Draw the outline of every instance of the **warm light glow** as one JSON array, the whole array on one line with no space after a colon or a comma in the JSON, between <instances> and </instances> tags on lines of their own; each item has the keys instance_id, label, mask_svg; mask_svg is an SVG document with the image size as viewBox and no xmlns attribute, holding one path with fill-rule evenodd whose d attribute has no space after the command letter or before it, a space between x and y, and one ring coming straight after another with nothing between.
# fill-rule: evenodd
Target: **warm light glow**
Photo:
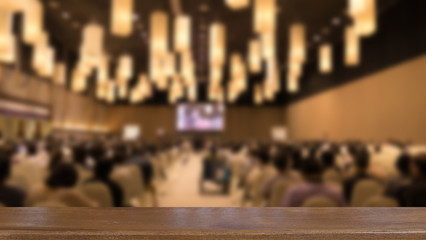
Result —
<instances>
[{"instance_id":1,"label":"warm light glow","mask_svg":"<svg viewBox=\"0 0 426 240\"><path fill-rule=\"evenodd\" d=\"M45 62L46 55L45 54L48 47L48 37L46 33L44 32L43 32L35 43L32 58L32 68L38 72L43 66Z\"/></svg>"},{"instance_id":2,"label":"warm light glow","mask_svg":"<svg viewBox=\"0 0 426 240\"><path fill-rule=\"evenodd\" d=\"M85 91L85 90L87 86L87 81L84 74L82 74L77 68L75 69L74 70L72 76L72 82L71 87L73 91L79 93Z\"/></svg>"},{"instance_id":3,"label":"warm light glow","mask_svg":"<svg viewBox=\"0 0 426 240\"><path fill-rule=\"evenodd\" d=\"M151 23L151 29L150 27L151 34L150 38L151 52L152 56L159 57L163 57L167 54L168 50L168 17L166 13L160 11L156 11L151 14L150 25Z\"/></svg>"},{"instance_id":4,"label":"warm light glow","mask_svg":"<svg viewBox=\"0 0 426 240\"><path fill-rule=\"evenodd\" d=\"M107 95L106 99L108 103L114 103L116 99L116 85L114 81L108 81L108 86Z\"/></svg>"},{"instance_id":5,"label":"warm light glow","mask_svg":"<svg viewBox=\"0 0 426 240\"><path fill-rule=\"evenodd\" d=\"M196 102L198 97L198 91L197 84L196 86L195 84L187 88L187 92L188 100L191 102Z\"/></svg>"},{"instance_id":6,"label":"warm light glow","mask_svg":"<svg viewBox=\"0 0 426 240\"><path fill-rule=\"evenodd\" d=\"M354 20L356 33L361 36L370 36L376 32L377 26L376 0L349 0L349 11Z\"/></svg>"},{"instance_id":7,"label":"warm light glow","mask_svg":"<svg viewBox=\"0 0 426 240\"><path fill-rule=\"evenodd\" d=\"M225 0L226 5L230 8L234 10L241 10L239 9L247 8L249 6L250 2L249 0Z\"/></svg>"},{"instance_id":8,"label":"warm light glow","mask_svg":"<svg viewBox=\"0 0 426 240\"><path fill-rule=\"evenodd\" d=\"M345 64L348 66L356 66L359 64L360 60L360 42L359 37L356 33L355 29L352 25L351 27L347 27L345 33Z\"/></svg>"},{"instance_id":9,"label":"warm light glow","mask_svg":"<svg viewBox=\"0 0 426 240\"><path fill-rule=\"evenodd\" d=\"M12 35L12 12L9 11L5 11L0 9L0 53L3 52L7 51L7 48L9 48L10 42L10 38Z\"/></svg>"},{"instance_id":10,"label":"warm light glow","mask_svg":"<svg viewBox=\"0 0 426 240\"><path fill-rule=\"evenodd\" d=\"M173 52L169 52L166 56L165 61L165 73L167 77L172 77L175 73L176 72L175 69L176 68L175 61L175 56Z\"/></svg>"},{"instance_id":11,"label":"warm light glow","mask_svg":"<svg viewBox=\"0 0 426 240\"><path fill-rule=\"evenodd\" d=\"M53 80L55 84L60 85L62 86L66 84L67 68L65 63L59 62L60 63L56 63L54 71L54 75Z\"/></svg>"},{"instance_id":12,"label":"warm light glow","mask_svg":"<svg viewBox=\"0 0 426 240\"><path fill-rule=\"evenodd\" d=\"M184 53L190 50L191 42L191 18L188 16L184 15L180 15L175 18L174 27L174 48L176 52L180 53Z\"/></svg>"},{"instance_id":13,"label":"warm light glow","mask_svg":"<svg viewBox=\"0 0 426 240\"><path fill-rule=\"evenodd\" d=\"M112 6L111 13L112 11L111 21L112 19L111 26L111 32L115 35L122 37L125 37L130 35L132 31L133 21L133 0L110 0L112 1L111 6Z\"/></svg>"},{"instance_id":14,"label":"warm light glow","mask_svg":"<svg viewBox=\"0 0 426 240\"><path fill-rule=\"evenodd\" d=\"M183 88L180 77L177 73L173 78L173 79L169 92L169 102L172 104L176 103L179 99L183 97Z\"/></svg>"},{"instance_id":15,"label":"warm light glow","mask_svg":"<svg viewBox=\"0 0 426 240\"><path fill-rule=\"evenodd\" d=\"M42 5L41 4L38 0L28 0L25 6L24 12L23 17L24 15L23 32L23 39L25 43L30 44L34 44L38 41L39 37L42 33L43 25L43 14L44 14Z\"/></svg>"},{"instance_id":16,"label":"warm light glow","mask_svg":"<svg viewBox=\"0 0 426 240\"><path fill-rule=\"evenodd\" d=\"M222 67L225 61L226 51L226 30L225 25L219 23L215 23L210 26L210 32L209 30L210 38L210 45L209 50L210 62L210 66L213 67Z\"/></svg>"},{"instance_id":17,"label":"warm light glow","mask_svg":"<svg viewBox=\"0 0 426 240\"><path fill-rule=\"evenodd\" d=\"M97 80L100 81L105 81L109 79L109 74L110 70L109 63L109 56L104 53L103 53L97 69Z\"/></svg>"},{"instance_id":18,"label":"warm light glow","mask_svg":"<svg viewBox=\"0 0 426 240\"><path fill-rule=\"evenodd\" d=\"M287 91L291 93L295 93L299 91L299 81L298 77L289 73L287 79Z\"/></svg>"},{"instance_id":19,"label":"warm light glow","mask_svg":"<svg viewBox=\"0 0 426 240\"><path fill-rule=\"evenodd\" d=\"M29 0L1 0L0 3L0 9L5 10L11 12L15 12L22 11L26 5L28 1Z\"/></svg>"},{"instance_id":20,"label":"warm light glow","mask_svg":"<svg viewBox=\"0 0 426 240\"><path fill-rule=\"evenodd\" d=\"M248 59L249 65L249 69L251 73L259 73L262 69L262 48L261 43L258 39L254 39L249 42L249 55Z\"/></svg>"},{"instance_id":21,"label":"warm light glow","mask_svg":"<svg viewBox=\"0 0 426 240\"><path fill-rule=\"evenodd\" d=\"M52 77L54 73L55 52L55 49L51 47L46 47L48 48L44 48L44 54L43 52L44 58L43 56L44 62L43 60L44 63L39 70L39 74L43 77L48 78L48 77Z\"/></svg>"},{"instance_id":22,"label":"warm light glow","mask_svg":"<svg viewBox=\"0 0 426 240\"><path fill-rule=\"evenodd\" d=\"M262 84L259 83L255 85L253 91L253 100L256 105L261 105L263 102L263 97Z\"/></svg>"},{"instance_id":23,"label":"warm light glow","mask_svg":"<svg viewBox=\"0 0 426 240\"><path fill-rule=\"evenodd\" d=\"M319 46L319 51L318 56L319 54L319 71L322 73L329 73L332 71L333 67L332 47L332 45L330 44L321 44L323 45Z\"/></svg>"},{"instance_id":24,"label":"warm light glow","mask_svg":"<svg viewBox=\"0 0 426 240\"><path fill-rule=\"evenodd\" d=\"M296 24L292 24L290 27L289 52L290 56L289 57L289 61L295 61L300 63L304 63L306 59L306 38L305 27L303 24L297 23Z\"/></svg>"},{"instance_id":25,"label":"warm light glow","mask_svg":"<svg viewBox=\"0 0 426 240\"><path fill-rule=\"evenodd\" d=\"M15 36L11 34L6 37L5 36L4 48L0 49L0 62L6 63L9 64L14 63L16 59L16 40Z\"/></svg>"},{"instance_id":26,"label":"warm light glow","mask_svg":"<svg viewBox=\"0 0 426 240\"><path fill-rule=\"evenodd\" d=\"M130 78L133 76L133 61L131 56L129 55L121 55L119 59L117 73L117 79L124 80L126 81L131 79Z\"/></svg>"},{"instance_id":27,"label":"warm light glow","mask_svg":"<svg viewBox=\"0 0 426 240\"><path fill-rule=\"evenodd\" d=\"M274 59L276 56L276 37L275 33L271 32L272 33L266 33L262 34L261 38L262 40L262 54L263 58L267 60Z\"/></svg>"},{"instance_id":28,"label":"warm light glow","mask_svg":"<svg viewBox=\"0 0 426 240\"><path fill-rule=\"evenodd\" d=\"M94 67L99 65L101 60L102 60L104 40L104 32L103 27L97 24L91 23L85 26L82 33L82 43L80 49L80 54L81 60L89 65L89 66Z\"/></svg>"},{"instance_id":29,"label":"warm light glow","mask_svg":"<svg viewBox=\"0 0 426 240\"><path fill-rule=\"evenodd\" d=\"M255 32L260 34L265 33L270 33L274 31L275 31L276 23L276 1L274 0L254 0L254 30Z\"/></svg>"}]
</instances>

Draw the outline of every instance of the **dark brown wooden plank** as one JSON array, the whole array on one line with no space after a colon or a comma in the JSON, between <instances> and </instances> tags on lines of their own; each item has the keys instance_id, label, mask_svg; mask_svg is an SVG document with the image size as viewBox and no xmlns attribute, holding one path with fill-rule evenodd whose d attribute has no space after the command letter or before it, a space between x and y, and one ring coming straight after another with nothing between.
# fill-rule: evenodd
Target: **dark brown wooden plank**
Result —
<instances>
[{"instance_id":1,"label":"dark brown wooden plank","mask_svg":"<svg viewBox=\"0 0 426 240\"><path fill-rule=\"evenodd\" d=\"M5 208L0 210L0 239L128 239L284 239L331 239L417 239L426 238L426 210L422 209L380 208L341 208L319 209L297 208L286 209L282 208L137 208L110 208L98 209L76 208L59 208L55 209L41 208L32 208L10 209Z\"/></svg>"}]
</instances>

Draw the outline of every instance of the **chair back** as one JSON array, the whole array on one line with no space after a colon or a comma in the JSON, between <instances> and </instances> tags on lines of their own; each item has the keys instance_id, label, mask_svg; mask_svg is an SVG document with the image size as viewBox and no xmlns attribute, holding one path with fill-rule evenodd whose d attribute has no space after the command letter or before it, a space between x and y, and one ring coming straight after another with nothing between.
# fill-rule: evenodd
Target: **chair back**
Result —
<instances>
[{"instance_id":1,"label":"chair back","mask_svg":"<svg viewBox=\"0 0 426 240\"><path fill-rule=\"evenodd\" d=\"M114 169L110 177L122 188L123 192L123 201L125 205L130 206L134 206L136 201L138 204L142 204L141 197L143 193L141 174L138 175L138 169L133 166L122 166Z\"/></svg>"},{"instance_id":2,"label":"chair back","mask_svg":"<svg viewBox=\"0 0 426 240\"><path fill-rule=\"evenodd\" d=\"M80 165L76 165L76 171L77 169L78 177L77 186L81 186L93 175L90 171L85 169Z\"/></svg>"},{"instance_id":3,"label":"chair back","mask_svg":"<svg viewBox=\"0 0 426 240\"><path fill-rule=\"evenodd\" d=\"M398 207L399 205L397 201L395 199L379 195L377 195L367 200L363 205L363 207Z\"/></svg>"},{"instance_id":4,"label":"chair back","mask_svg":"<svg viewBox=\"0 0 426 240\"><path fill-rule=\"evenodd\" d=\"M291 186L295 184L295 182L294 181L290 181L286 179L280 179L275 183L274 183L272 187L269 205L271 207L280 207L282 206L282 202L287 192L287 191L290 187Z\"/></svg>"},{"instance_id":5,"label":"chair back","mask_svg":"<svg viewBox=\"0 0 426 240\"><path fill-rule=\"evenodd\" d=\"M384 191L384 189L382 185L375 180L369 179L365 179L367 180L362 180L356 183L353 189L351 200L351 206L354 207L362 207L366 201L372 197L377 195L381 195Z\"/></svg>"},{"instance_id":6,"label":"chair back","mask_svg":"<svg viewBox=\"0 0 426 240\"><path fill-rule=\"evenodd\" d=\"M324 182L329 184L341 186L342 182L342 175L335 169L329 169L325 171L323 175L323 180Z\"/></svg>"},{"instance_id":7,"label":"chair back","mask_svg":"<svg viewBox=\"0 0 426 240\"><path fill-rule=\"evenodd\" d=\"M81 191L88 197L97 202L98 202L100 207L113 207L113 203L112 196L108 188L105 184L98 182L93 182L91 183L85 184L85 185L81 187Z\"/></svg>"},{"instance_id":8,"label":"chair back","mask_svg":"<svg viewBox=\"0 0 426 240\"><path fill-rule=\"evenodd\" d=\"M302 207L316 207L314 208L323 207L337 207L337 203L334 201L328 198L324 197L314 197L307 199L302 205Z\"/></svg>"}]
</instances>

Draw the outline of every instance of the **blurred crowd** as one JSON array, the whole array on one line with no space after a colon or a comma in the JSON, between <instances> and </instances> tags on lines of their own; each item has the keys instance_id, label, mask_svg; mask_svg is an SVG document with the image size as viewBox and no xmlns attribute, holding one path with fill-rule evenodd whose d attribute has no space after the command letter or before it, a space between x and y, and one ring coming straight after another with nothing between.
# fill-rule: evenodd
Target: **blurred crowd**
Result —
<instances>
[{"instance_id":1,"label":"blurred crowd","mask_svg":"<svg viewBox=\"0 0 426 240\"><path fill-rule=\"evenodd\" d=\"M205 182L210 182L219 186L222 194L228 195L237 202L239 206L264 207L341 207L345 206L362 207L426 207L426 152L424 147L394 142L375 144L357 141L341 142L316 141L308 142L269 143L253 142L217 142L200 139L165 143L125 142L112 139L107 139L88 141L47 139L36 141L1 141L0 146L0 205L8 207L125 207L158 206L158 185L167 180L167 169L176 162L183 163L196 154L202 159L202 167L200 177L200 194L206 194Z\"/></svg>"}]
</instances>

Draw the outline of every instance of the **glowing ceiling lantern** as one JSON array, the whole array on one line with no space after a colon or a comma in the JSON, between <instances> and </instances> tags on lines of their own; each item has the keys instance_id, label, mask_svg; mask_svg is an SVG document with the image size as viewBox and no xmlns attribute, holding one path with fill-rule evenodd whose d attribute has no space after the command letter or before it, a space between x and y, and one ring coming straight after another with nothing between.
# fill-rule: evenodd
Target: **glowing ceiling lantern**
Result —
<instances>
[{"instance_id":1,"label":"glowing ceiling lantern","mask_svg":"<svg viewBox=\"0 0 426 240\"><path fill-rule=\"evenodd\" d=\"M39 37L42 33L43 25L43 8L41 4L38 0L29 0L26 4L24 11L23 39L26 44L34 44L38 41Z\"/></svg>"},{"instance_id":2,"label":"glowing ceiling lantern","mask_svg":"<svg viewBox=\"0 0 426 240\"><path fill-rule=\"evenodd\" d=\"M66 84L67 68L65 63L59 62L57 64L56 62L54 69L54 73L53 82L57 85L58 85L62 86Z\"/></svg>"},{"instance_id":3,"label":"glowing ceiling lantern","mask_svg":"<svg viewBox=\"0 0 426 240\"><path fill-rule=\"evenodd\" d=\"M249 6L250 2L249 0L225 0L226 5L230 8L234 10L241 10L239 9L247 8Z\"/></svg>"},{"instance_id":4,"label":"glowing ceiling lantern","mask_svg":"<svg viewBox=\"0 0 426 240\"><path fill-rule=\"evenodd\" d=\"M109 78L109 74L110 70L109 65L109 57L107 54L103 53L97 69L97 80L100 81L107 81Z\"/></svg>"},{"instance_id":5,"label":"glowing ceiling lantern","mask_svg":"<svg viewBox=\"0 0 426 240\"><path fill-rule=\"evenodd\" d=\"M116 98L116 85L114 81L109 80L109 81L106 82L108 83L107 90L107 94L106 98L107 102L111 104L115 102Z\"/></svg>"},{"instance_id":6,"label":"glowing ceiling lantern","mask_svg":"<svg viewBox=\"0 0 426 240\"><path fill-rule=\"evenodd\" d=\"M160 11L156 11L151 14L150 21L150 32L151 30L150 39L151 57L165 57L168 52L168 17L166 13Z\"/></svg>"},{"instance_id":7,"label":"glowing ceiling lantern","mask_svg":"<svg viewBox=\"0 0 426 240\"><path fill-rule=\"evenodd\" d=\"M209 33L210 42L208 43L210 44L209 49L210 67L219 67L221 68L225 62L226 50L226 29L224 24L216 23L215 23L210 26Z\"/></svg>"},{"instance_id":8,"label":"glowing ceiling lantern","mask_svg":"<svg viewBox=\"0 0 426 240\"><path fill-rule=\"evenodd\" d=\"M112 12L111 21L112 19L111 26L111 32L115 35L122 37L125 37L130 35L132 31L133 21L133 4L134 4L133 0L112 0L112 5L111 14Z\"/></svg>"},{"instance_id":9,"label":"glowing ceiling lantern","mask_svg":"<svg viewBox=\"0 0 426 240\"><path fill-rule=\"evenodd\" d=\"M173 79L169 92L169 102L172 104L176 103L179 99L183 97L183 87L181 82L180 77L177 73L173 78Z\"/></svg>"},{"instance_id":10,"label":"glowing ceiling lantern","mask_svg":"<svg viewBox=\"0 0 426 240\"><path fill-rule=\"evenodd\" d=\"M291 74L292 75L298 78L300 78L302 74L302 64L298 62L294 61L290 61L288 64L288 70Z\"/></svg>"},{"instance_id":11,"label":"glowing ceiling lantern","mask_svg":"<svg viewBox=\"0 0 426 240\"><path fill-rule=\"evenodd\" d=\"M187 86L191 86L196 83L195 82L194 67L194 63L189 53L186 53L182 55L181 66L181 74L183 78L184 85Z\"/></svg>"},{"instance_id":12,"label":"glowing ceiling lantern","mask_svg":"<svg viewBox=\"0 0 426 240\"><path fill-rule=\"evenodd\" d=\"M8 48L10 44L10 37L12 34L12 21L13 13L9 11L5 11L0 9L0 52L2 52L6 50L6 48Z\"/></svg>"},{"instance_id":13,"label":"glowing ceiling lantern","mask_svg":"<svg viewBox=\"0 0 426 240\"><path fill-rule=\"evenodd\" d=\"M27 0L3 0L1 1L0 2L0 9L5 10L11 12L13 12L22 11L25 6L25 3L29 1Z\"/></svg>"},{"instance_id":14,"label":"glowing ceiling lantern","mask_svg":"<svg viewBox=\"0 0 426 240\"><path fill-rule=\"evenodd\" d=\"M258 39L254 39L250 41L249 42L249 52L248 57L249 69L251 73L259 73L262 69L262 47L261 43Z\"/></svg>"},{"instance_id":15,"label":"glowing ceiling lantern","mask_svg":"<svg viewBox=\"0 0 426 240\"><path fill-rule=\"evenodd\" d=\"M346 27L345 34L345 64L348 66L357 66L360 62L360 42L359 37L356 32L354 26L349 26L351 27Z\"/></svg>"},{"instance_id":16,"label":"glowing ceiling lantern","mask_svg":"<svg viewBox=\"0 0 426 240\"><path fill-rule=\"evenodd\" d=\"M376 32L377 28L376 0L349 0L349 14L353 17L355 25L355 30L358 35L363 36L370 36Z\"/></svg>"},{"instance_id":17,"label":"glowing ceiling lantern","mask_svg":"<svg viewBox=\"0 0 426 240\"><path fill-rule=\"evenodd\" d=\"M76 69L74 69L72 76L72 82L71 87L73 91L78 93L83 92L86 88L87 83L84 74L81 73L77 67Z\"/></svg>"},{"instance_id":18,"label":"glowing ceiling lantern","mask_svg":"<svg viewBox=\"0 0 426 240\"><path fill-rule=\"evenodd\" d=\"M13 63L15 60L15 55L16 41L15 37L12 33L12 13L9 11L5 11L0 9L0 61L6 63Z\"/></svg>"},{"instance_id":19,"label":"glowing ceiling lantern","mask_svg":"<svg viewBox=\"0 0 426 240\"><path fill-rule=\"evenodd\" d=\"M83 30L83 39L80 50L80 54L82 58L82 60L91 66L94 67L99 65L103 55L104 32L103 27L97 24L91 23L85 26Z\"/></svg>"},{"instance_id":20,"label":"glowing ceiling lantern","mask_svg":"<svg viewBox=\"0 0 426 240\"><path fill-rule=\"evenodd\" d=\"M143 100L144 99L152 97L152 87L150 83L146 74L141 74L139 77L139 90L143 96Z\"/></svg>"},{"instance_id":21,"label":"glowing ceiling lantern","mask_svg":"<svg viewBox=\"0 0 426 240\"><path fill-rule=\"evenodd\" d=\"M52 77L54 73L55 52L54 48L50 47L48 47L44 49L44 63L39 70L39 74L43 77L47 78L48 77Z\"/></svg>"},{"instance_id":22,"label":"glowing ceiling lantern","mask_svg":"<svg viewBox=\"0 0 426 240\"><path fill-rule=\"evenodd\" d=\"M172 77L175 73L176 72L175 69L176 64L175 61L175 56L173 52L169 52L166 56L165 61L165 73L167 77Z\"/></svg>"},{"instance_id":23,"label":"glowing ceiling lantern","mask_svg":"<svg viewBox=\"0 0 426 240\"><path fill-rule=\"evenodd\" d=\"M276 56L276 37L275 33L265 33L261 35L262 43L262 56L263 58L268 60L270 59L274 59Z\"/></svg>"},{"instance_id":24,"label":"glowing ceiling lantern","mask_svg":"<svg viewBox=\"0 0 426 240\"><path fill-rule=\"evenodd\" d=\"M106 81L97 81L96 92L96 97L100 100L105 100L107 99L109 83L108 84L109 80L104 80Z\"/></svg>"},{"instance_id":25,"label":"glowing ceiling lantern","mask_svg":"<svg viewBox=\"0 0 426 240\"><path fill-rule=\"evenodd\" d=\"M255 32L260 34L265 33L270 33L274 31L275 31L276 23L276 1L274 0L254 0L254 30Z\"/></svg>"},{"instance_id":26,"label":"glowing ceiling lantern","mask_svg":"<svg viewBox=\"0 0 426 240\"><path fill-rule=\"evenodd\" d=\"M179 53L184 53L190 50L191 42L191 19L189 16L185 15L180 15L175 18L174 25L174 50Z\"/></svg>"},{"instance_id":27,"label":"glowing ceiling lantern","mask_svg":"<svg viewBox=\"0 0 426 240\"><path fill-rule=\"evenodd\" d=\"M228 102L233 103L237 100L239 93L240 93L236 86L235 82L234 81L230 81L229 83L228 81L228 92L227 96L228 98Z\"/></svg>"},{"instance_id":28,"label":"glowing ceiling lantern","mask_svg":"<svg viewBox=\"0 0 426 240\"><path fill-rule=\"evenodd\" d=\"M290 61L294 61L302 63L304 63L306 59L306 36L305 27L303 24L297 23L296 24L292 24L290 27L290 37L289 41L290 45L289 48L290 50L289 55L290 53L289 59Z\"/></svg>"},{"instance_id":29,"label":"glowing ceiling lantern","mask_svg":"<svg viewBox=\"0 0 426 240\"><path fill-rule=\"evenodd\" d=\"M256 105L261 105L263 102L263 96L262 85L263 84L259 83L254 86L253 95L253 100Z\"/></svg>"},{"instance_id":30,"label":"glowing ceiling lantern","mask_svg":"<svg viewBox=\"0 0 426 240\"><path fill-rule=\"evenodd\" d=\"M231 62L231 80L235 82L235 86L239 93L246 90L247 86L246 71L244 63L240 54L232 54L230 62Z\"/></svg>"},{"instance_id":31,"label":"glowing ceiling lantern","mask_svg":"<svg viewBox=\"0 0 426 240\"><path fill-rule=\"evenodd\" d=\"M295 93L299 91L299 80L296 76L290 75L289 74L287 81L287 91L291 93Z\"/></svg>"},{"instance_id":32,"label":"glowing ceiling lantern","mask_svg":"<svg viewBox=\"0 0 426 240\"><path fill-rule=\"evenodd\" d=\"M32 60L32 68L37 71L40 69L41 69L45 62L45 49L48 48L48 38L47 33L43 32L41 33L35 43L35 47L33 51Z\"/></svg>"},{"instance_id":33,"label":"glowing ceiling lantern","mask_svg":"<svg viewBox=\"0 0 426 240\"><path fill-rule=\"evenodd\" d=\"M6 63L9 64L14 63L16 59L16 40L15 36L11 34L5 38L5 44L4 42L5 47L2 49L0 49L0 62Z\"/></svg>"},{"instance_id":34,"label":"glowing ceiling lantern","mask_svg":"<svg viewBox=\"0 0 426 240\"><path fill-rule=\"evenodd\" d=\"M319 71L324 74L332 72L333 66L332 47L332 45L330 44L321 44L323 45L319 46L319 54L318 52L319 60Z\"/></svg>"},{"instance_id":35,"label":"glowing ceiling lantern","mask_svg":"<svg viewBox=\"0 0 426 240\"><path fill-rule=\"evenodd\" d=\"M127 55L121 55L118 62L117 77L118 79L123 80L129 80L133 75L133 61L131 56L126 54Z\"/></svg>"},{"instance_id":36,"label":"glowing ceiling lantern","mask_svg":"<svg viewBox=\"0 0 426 240\"><path fill-rule=\"evenodd\" d=\"M198 97L198 89L196 85L195 84L187 88L187 97L190 102L196 102Z\"/></svg>"}]
</instances>

